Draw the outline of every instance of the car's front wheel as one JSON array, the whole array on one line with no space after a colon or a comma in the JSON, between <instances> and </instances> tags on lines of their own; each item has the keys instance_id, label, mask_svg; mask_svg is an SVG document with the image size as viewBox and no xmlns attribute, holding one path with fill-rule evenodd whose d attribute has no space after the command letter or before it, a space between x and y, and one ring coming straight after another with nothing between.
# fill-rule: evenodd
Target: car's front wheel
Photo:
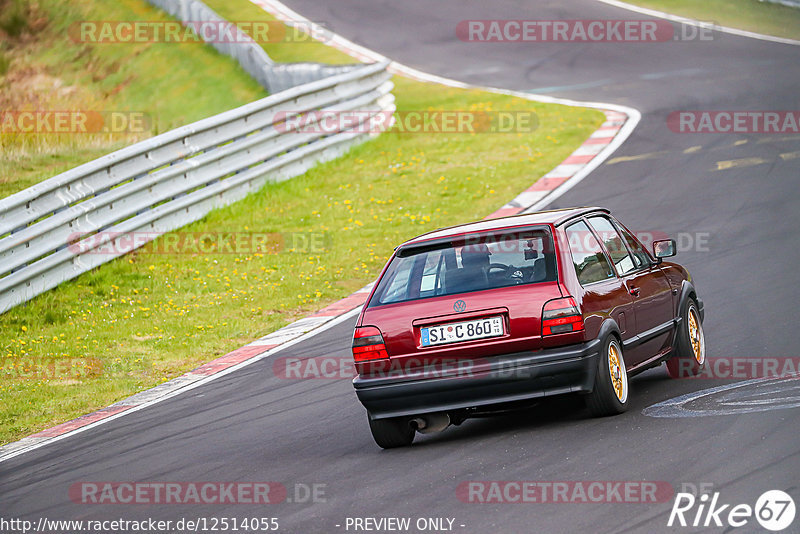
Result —
<instances>
[{"instance_id":1,"label":"car's front wheel","mask_svg":"<svg viewBox=\"0 0 800 534\"><path fill-rule=\"evenodd\" d=\"M696 302L690 299L685 309L681 326L678 332L678 336L675 347L675 354L666 362L669 375L673 378L684 378L698 375L705 369L706 349L703 328Z\"/></svg>"},{"instance_id":2,"label":"car's front wheel","mask_svg":"<svg viewBox=\"0 0 800 534\"><path fill-rule=\"evenodd\" d=\"M373 419L369 417L369 425L373 438L378 446L385 449L401 447L410 445L413 441L415 436L415 431L411 426L406 418Z\"/></svg>"},{"instance_id":3,"label":"car's front wheel","mask_svg":"<svg viewBox=\"0 0 800 534\"><path fill-rule=\"evenodd\" d=\"M609 335L604 341L598 359L598 367L596 372L593 392L587 396L586 403L589 410L596 417L615 415L622 413L627 410L628 404L629 389L628 378L620 341L614 335Z\"/></svg>"}]
</instances>

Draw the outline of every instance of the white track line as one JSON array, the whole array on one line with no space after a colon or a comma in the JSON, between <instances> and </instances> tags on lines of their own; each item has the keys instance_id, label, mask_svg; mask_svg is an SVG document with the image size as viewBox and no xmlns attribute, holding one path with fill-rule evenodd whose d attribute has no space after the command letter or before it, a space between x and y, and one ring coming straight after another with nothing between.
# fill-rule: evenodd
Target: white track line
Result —
<instances>
[{"instance_id":1,"label":"white track line","mask_svg":"<svg viewBox=\"0 0 800 534\"><path fill-rule=\"evenodd\" d=\"M417 70L392 60L389 70L417 80L435 83L458 88L475 89L522 98L533 101L615 111L625 114L629 118L615 136L612 142L607 146L575 175L530 207L526 207L525 211L541 209L565 193L576 185L601 164L628 138L640 121L641 113L635 108L615 104L596 102L586 102L541 95L533 95L528 93L487 86L477 86ZM389 59L377 52L357 44L311 21L277 0L249 0L253 3L290 26L298 26L302 29L310 29L313 35L325 36L325 43L343 51L359 60L378 61Z\"/></svg>"},{"instance_id":2,"label":"white track line","mask_svg":"<svg viewBox=\"0 0 800 534\"><path fill-rule=\"evenodd\" d=\"M596 0L598 1L619 8L680 23L686 25L704 28L708 28L710 23L675 15L660 11L630 4L617 0ZM797 46L800 45L800 40L772 36L724 26L713 25L712 30L743 37L772 42Z\"/></svg>"},{"instance_id":3,"label":"white track line","mask_svg":"<svg viewBox=\"0 0 800 534\"><path fill-rule=\"evenodd\" d=\"M361 305L341 315L332 317L330 321L298 337L279 346L269 349L264 352L216 373L190 383L183 387L176 389L157 398L132 407L122 412L107 417L57 436L45 438L40 442L33 442L28 446L15 448L0 457L0 462L8 460L17 456L101 425L151 406L206 384L212 381L280 352L329 329L357 315L361 310ZM11 443L4 446L15 445Z\"/></svg>"},{"instance_id":4,"label":"white track line","mask_svg":"<svg viewBox=\"0 0 800 534\"><path fill-rule=\"evenodd\" d=\"M531 206L524 211L541 209L576 185L613 153L627 138L639 122L641 115L639 111L630 107L598 102L583 102L491 87L476 86L423 72L393 61L389 68L394 72L411 78L458 88L471 88L518 97L539 102L616 111L627 115L628 119L609 144L575 175ZM28 438L0 447L0 462L98 426L156 404L210 382L272 355L327 330L360 312L360 306L342 315L333 317L330 321L302 335L214 374L181 385L177 378L176 388L154 399L133 406L126 410L53 437L41 438ZM362 61L379 61L385 58L381 54L356 44L308 20L276 0L250 0L255 4L289 24L302 22L304 28L311 28L312 35L324 36L331 45L344 51ZM36 439L29 444L24 443L26 439ZM3 455L3 449L9 451Z\"/></svg>"}]
</instances>

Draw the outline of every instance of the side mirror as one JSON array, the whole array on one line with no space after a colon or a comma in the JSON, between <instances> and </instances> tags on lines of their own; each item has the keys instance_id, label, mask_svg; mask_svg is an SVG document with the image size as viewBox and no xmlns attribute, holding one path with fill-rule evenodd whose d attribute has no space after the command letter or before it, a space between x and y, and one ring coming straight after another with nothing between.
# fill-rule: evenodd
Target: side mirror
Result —
<instances>
[{"instance_id":1,"label":"side mirror","mask_svg":"<svg viewBox=\"0 0 800 534\"><path fill-rule=\"evenodd\" d=\"M653 242L653 248L654 256L659 259L667 257L675 256L676 252L676 241L673 239L669 239L667 240L658 240Z\"/></svg>"}]
</instances>

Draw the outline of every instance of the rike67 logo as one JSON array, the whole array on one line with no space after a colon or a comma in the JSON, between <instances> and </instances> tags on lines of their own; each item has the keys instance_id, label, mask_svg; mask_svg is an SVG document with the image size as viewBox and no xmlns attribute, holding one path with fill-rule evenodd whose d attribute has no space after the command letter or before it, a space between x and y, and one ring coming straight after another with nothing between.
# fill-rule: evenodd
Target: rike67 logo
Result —
<instances>
[{"instance_id":1,"label":"rike67 logo","mask_svg":"<svg viewBox=\"0 0 800 534\"><path fill-rule=\"evenodd\" d=\"M697 497L691 493L677 493L668 521L666 526L717 527L730 527L737 528L749 524L753 518L765 529L776 532L784 530L791 525L795 517L796 510L794 501L790 495L780 490L769 490L760 495L753 506L749 504L724 504L720 502L720 492L715 492L711 495L705 493Z\"/></svg>"}]
</instances>

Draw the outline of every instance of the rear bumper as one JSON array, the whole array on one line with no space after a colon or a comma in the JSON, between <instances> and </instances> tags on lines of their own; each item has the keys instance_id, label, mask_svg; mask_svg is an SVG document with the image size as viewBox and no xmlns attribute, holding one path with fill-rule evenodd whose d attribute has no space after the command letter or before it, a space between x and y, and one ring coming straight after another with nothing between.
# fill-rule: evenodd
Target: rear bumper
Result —
<instances>
[{"instance_id":1,"label":"rear bumper","mask_svg":"<svg viewBox=\"0 0 800 534\"><path fill-rule=\"evenodd\" d=\"M567 393L585 393L592 392L601 340L597 339L583 344L511 354L487 359L460 371L439 372L432 376L416 373L406 376L357 376L353 382L358 397L373 419L408 416L486 407L497 404L527 400Z\"/></svg>"}]
</instances>

